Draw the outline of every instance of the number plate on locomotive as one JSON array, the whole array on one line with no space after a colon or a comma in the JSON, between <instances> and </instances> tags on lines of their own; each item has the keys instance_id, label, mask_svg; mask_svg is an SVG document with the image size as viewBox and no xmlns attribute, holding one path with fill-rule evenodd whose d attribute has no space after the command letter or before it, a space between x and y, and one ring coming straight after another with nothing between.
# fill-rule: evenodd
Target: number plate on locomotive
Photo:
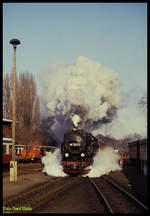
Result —
<instances>
[{"instance_id":1,"label":"number plate on locomotive","mask_svg":"<svg viewBox=\"0 0 150 216\"><path fill-rule=\"evenodd\" d=\"M71 143L68 145L73 146L81 146L81 144L79 143Z\"/></svg>"}]
</instances>

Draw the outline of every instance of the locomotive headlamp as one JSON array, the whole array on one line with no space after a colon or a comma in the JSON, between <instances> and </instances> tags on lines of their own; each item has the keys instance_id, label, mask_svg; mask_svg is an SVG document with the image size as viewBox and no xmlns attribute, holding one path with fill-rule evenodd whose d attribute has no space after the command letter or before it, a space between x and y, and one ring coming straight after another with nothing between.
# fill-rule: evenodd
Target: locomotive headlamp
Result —
<instances>
[{"instance_id":1,"label":"locomotive headlamp","mask_svg":"<svg viewBox=\"0 0 150 216\"><path fill-rule=\"evenodd\" d=\"M69 153L65 153L65 157L69 157Z\"/></svg>"},{"instance_id":2,"label":"locomotive headlamp","mask_svg":"<svg viewBox=\"0 0 150 216\"><path fill-rule=\"evenodd\" d=\"M84 157L86 155L83 153L81 153L81 157Z\"/></svg>"}]
</instances>

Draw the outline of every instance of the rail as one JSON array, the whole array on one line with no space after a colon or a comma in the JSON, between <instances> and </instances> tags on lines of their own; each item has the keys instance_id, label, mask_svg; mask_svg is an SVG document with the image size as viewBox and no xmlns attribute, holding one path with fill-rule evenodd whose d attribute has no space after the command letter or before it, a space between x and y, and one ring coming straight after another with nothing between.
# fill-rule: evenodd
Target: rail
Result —
<instances>
[{"instance_id":1,"label":"rail","mask_svg":"<svg viewBox=\"0 0 150 216\"><path fill-rule=\"evenodd\" d=\"M92 179L88 177L89 180L96 190L97 194L101 197L99 198L102 198L105 205L105 207L108 212L112 214L113 213L114 213L107 200L104 195L100 190L93 180Z\"/></svg>"},{"instance_id":2,"label":"rail","mask_svg":"<svg viewBox=\"0 0 150 216\"><path fill-rule=\"evenodd\" d=\"M140 205L143 209L147 211L148 209L149 208L142 203L135 197L129 193L124 189L122 188L117 184L108 178L104 176L101 177L110 183L119 190L127 196L136 203L138 203L138 205Z\"/></svg>"}]
</instances>

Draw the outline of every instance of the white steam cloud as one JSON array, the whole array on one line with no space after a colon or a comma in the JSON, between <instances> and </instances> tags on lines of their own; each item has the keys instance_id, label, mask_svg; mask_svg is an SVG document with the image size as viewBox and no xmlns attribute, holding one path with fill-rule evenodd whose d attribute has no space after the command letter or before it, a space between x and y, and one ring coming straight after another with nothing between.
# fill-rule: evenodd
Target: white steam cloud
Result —
<instances>
[{"instance_id":1,"label":"white steam cloud","mask_svg":"<svg viewBox=\"0 0 150 216\"><path fill-rule=\"evenodd\" d=\"M135 134L139 134L142 138L147 137L147 108L145 105L145 110L141 109L141 108L138 103L139 103L141 93L142 92L137 89L136 92L131 90L129 94L125 94L122 96L123 100L123 106L118 110L117 115L117 116L112 123L108 124L108 130L109 134L116 138L116 139L120 139L126 136Z\"/></svg>"},{"instance_id":2,"label":"white steam cloud","mask_svg":"<svg viewBox=\"0 0 150 216\"><path fill-rule=\"evenodd\" d=\"M53 129L56 133L57 139L59 136L60 140L64 131L69 128L72 124L71 120L74 115L78 115L80 119L78 126L79 127L86 130L91 131L94 129L98 128L103 124L101 123L110 122L115 118L117 109L121 107L121 98L118 93L120 83L119 79L119 75L111 69L103 67L99 61L94 61L82 56L78 56L74 64L63 63L55 65L53 68L45 72L45 75L41 77L45 88L43 95L51 116L55 117L55 124L53 125Z\"/></svg>"},{"instance_id":3,"label":"white steam cloud","mask_svg":"<svg viewBox=\"0 0 150 216\"><path fill-rule=\"evenodd\" d=\"M142 137L147 137L147 122L146 118L138 108L133 104L134 105L127 105L129 106L125 108L125 107L118 111L118 118L113 121L112 125L111 132L115 138L121 139L123 137L127 135L134 134L138 134Z\"/></svg>"},{"instance_id":4,"label":"white steam cloud","mask_svg":"<svg viewBox=\"0 0 150 216\"><path fill-rule=\"evenodd\" d=\"M77 127L79 122L80 122L80 118L78 114L77 116L76 113L72 118L73 123L75 127Z\"/></svg>"},{"instance_id":5,"label":"white steam cloud","mask_svg":"<svg viewBox=\"0 0 150 216\"><path fill-rule=\"evenodd\" d=\"M63 167L61 165L61 156L60 149L57 149L53 152L55 153L47 152L46 151L46 155L41 158L41 160L44 165L44 169L42 171L43 173L47 173L50 176L66 176L66 175L63 171Z\"/></svg>"},{"instance_id":6,"label":"white steam cloud","mask_svg":"<svg viewBox=\"0 0 150 216\"><path fill-rule=\"evenodd\" d=\"M121 167L120 167L118 162L120 157L117 153L115 153L111 147L107 147L103 149L98 151L98 152L94 158L94 162L92 166L88 167L92 170L86 175L83 176L95 177L99 177L105 174L108 174L110 171L121 170ZM68 175L63 172L63 168L61 164L61 154L60 149L55 149L57 150L53 153L49 152L46 152L46 155L41 159L43 164L44 164L44 169L41 171L46 173L50 176L66 176Z\"/></svg>"},{"instance_id":7,"label":"white steam cloud","mask_svg":"<svg viewBox=\"0 0 150 216\"><path fill-rule=\"evenodd\" d=\"M121 170L121 166L120 168L119 161L120 157L118 153L115 153L111 147L107 147L103 149L98 151L98 152L94 158L94 161L93 166L89 167L91 168L91 171L85 176L94 177L99 177L105 174L108 174L110 171Z\"/></svg>"}]
</instances>

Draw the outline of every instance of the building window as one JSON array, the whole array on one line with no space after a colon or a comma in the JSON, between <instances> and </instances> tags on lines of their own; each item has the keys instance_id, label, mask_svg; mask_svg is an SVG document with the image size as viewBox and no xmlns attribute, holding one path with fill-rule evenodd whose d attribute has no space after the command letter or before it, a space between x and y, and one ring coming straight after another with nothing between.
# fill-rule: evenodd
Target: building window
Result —
<instances>
[{"instance_id":1,"label":"building window","mask_svg":"<svg viewBox=\"0 0 150 216\"><path fill-rule=\"evenodd\" d=\"M9 149L9 154L12 154L12 146L10 144Z\"/></svg>"}]
</instances>

